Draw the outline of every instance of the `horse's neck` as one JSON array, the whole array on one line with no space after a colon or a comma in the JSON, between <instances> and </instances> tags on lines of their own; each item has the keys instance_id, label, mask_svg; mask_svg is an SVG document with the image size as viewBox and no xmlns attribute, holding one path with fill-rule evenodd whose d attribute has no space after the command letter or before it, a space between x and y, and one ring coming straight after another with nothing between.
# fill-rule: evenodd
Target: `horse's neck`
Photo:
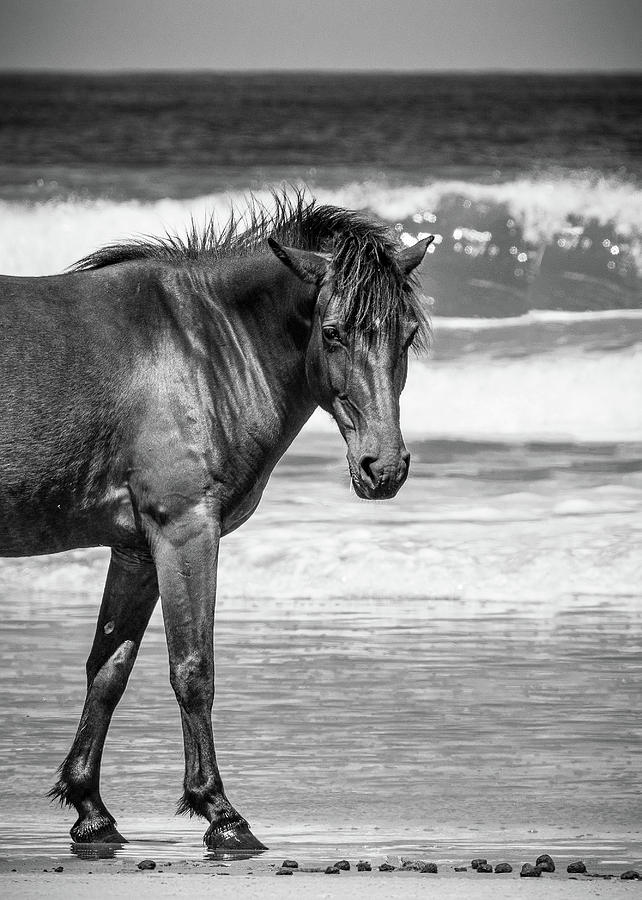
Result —
<instances>
[{"instance_id":1,"label":"horse's neck","mask_svg":"<svg viewBox=\"0 0 642 900\"><path fill-rule=\"evenodd\" d=\"M315 299L311 288L301 283L273 256L258 256L224 263L213 274L210 283L210 296L215 308L207 320L215 355L213 359L216 381L227 391L233 405L247 422L268 423L275 444L288 445L312 413L316 405L310 393L305 372L305 361Z\"/></svg>"}]
</instances>

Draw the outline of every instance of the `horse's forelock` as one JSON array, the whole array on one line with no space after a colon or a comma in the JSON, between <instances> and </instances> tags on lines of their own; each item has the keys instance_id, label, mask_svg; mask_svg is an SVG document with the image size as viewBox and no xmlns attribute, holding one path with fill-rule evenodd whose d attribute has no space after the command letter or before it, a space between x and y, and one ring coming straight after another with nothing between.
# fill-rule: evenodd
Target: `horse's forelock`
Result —
<instances>
[{"instance_id":1,"label":"horse's forelock","mask_svg":"<svg viewBox=\"0 0 642 900\"><path fill-rule=\"evenodd\" d=\"M412 346L418 353L427 350L430 344L431 332L429 316L420 299L418 280L413 276L405 277L396 261L401 246L392 228L366 214L329 206L317 206L313 200L309 205L299 205L294 214L284 218L278 238L309 250L330 252L335 292L341 303L345 326L352 332L369 342L396 338L404 332L404 325L410 320L418 325Z\"/></svg>"},{"instance_id":2,"label":"horse's forelock","mask_svg":"<svg viewBox=\"0 0 642 900\"><path fill-rule=\"evenodd\" d=\"M417 324L413 339L413 347L418 352L428 350L431 333L429 317L420 299L418 281L414 278L407 279L400 270L396 257L399 248L388 239L381 243L375 241L353 242L348 235L340 241L333 256L335 289L342 302L346 327L370 342L387 341L401 338L409 321Z\"/></svg>"}]
</instances>

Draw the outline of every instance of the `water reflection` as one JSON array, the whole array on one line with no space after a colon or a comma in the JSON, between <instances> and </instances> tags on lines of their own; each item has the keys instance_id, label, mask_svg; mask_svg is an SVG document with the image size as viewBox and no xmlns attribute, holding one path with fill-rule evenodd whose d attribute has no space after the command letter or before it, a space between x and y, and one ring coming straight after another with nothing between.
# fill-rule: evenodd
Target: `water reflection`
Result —
<instances>
[{"instance_id":1,"label":"water reflection","mask_svg":"<svg viewBox=\"0 0 642 900\"><path fill-rule=\"evenodd\" d=\"M126 844L120 843L116 844L98 843L89 843L87 844L72 842L70 846L70 850L71 854L85 860L112 859L116 856L116 852L123 849Z\"/></svg>"}]
</instances>

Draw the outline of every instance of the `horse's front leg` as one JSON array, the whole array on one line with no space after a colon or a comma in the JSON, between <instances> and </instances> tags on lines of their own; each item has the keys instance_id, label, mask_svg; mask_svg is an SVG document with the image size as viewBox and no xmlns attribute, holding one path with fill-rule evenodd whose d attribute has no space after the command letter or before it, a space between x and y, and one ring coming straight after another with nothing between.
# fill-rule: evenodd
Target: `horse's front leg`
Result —
<instances>
[{"instance_id":1,"label":"horse's front leg","mask_svg":"<svg viewBox=\"0 0 642 900\"><path fill-rule=\"evenodd\" d=\"M59 780L49 794L76 808L79 817L70 832L75 842L121 842L125 840L116 829L114 819L105 806L100 795L100 767L105 739L114 710L124 691L149 619L158 599L158 586L154 564L148 554L127 554L113 550L93 644L87 663L87 692L85 704L74 742L59 771Z\"/></svg>"},{"instance_id":2,"label":"horse's front leg","mask_svg":"<svg viewBox=\"0 0 642 900\"><path fill-rule=\"evenodd\" d=\"M193 508L158 529L151 543L157 568L170 662L170 680L180 708L184 741L185 759L184 793L179 804L179 811L203 816L211 823L203 841L209 849L240 851L267 849L250 831L248 824L227 799L217 765L211 719L214 694L214 659L213 636L218 548L221 526L204 504L201 508Z\"/></svg>"}]
</instances>

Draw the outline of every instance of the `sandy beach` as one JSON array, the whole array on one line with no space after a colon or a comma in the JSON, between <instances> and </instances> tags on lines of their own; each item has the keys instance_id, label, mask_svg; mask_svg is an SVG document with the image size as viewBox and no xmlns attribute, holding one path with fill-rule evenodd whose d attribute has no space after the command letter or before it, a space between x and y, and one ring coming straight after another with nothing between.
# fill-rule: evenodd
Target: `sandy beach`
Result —
<instances>
[{"instance_id":1,"label":"sandy beach","mask_svg":"<svg viewBox=\"0 0 642 900\"><path fill-rule=\"evenodd\" d=\"M467 866L467 872L454 872L452 867L440 869L439 874L425 874L409 871L380 872L375 865L372 872L356 872L354 860L350 870L327 876L321 866L302 866L290 875L279 877L280 865L265 859L223 863L182 861L160 864L153 870L140 871L135 860L74 860L59 872L53 872L51 859L33 858L27 861L0 860L0 892L4 898L29 898L33 900L73 900L91 895L95 898L167 898L188 895L193 898L216 896L224 899L242 897L251 900L287 900L303 896L311 898L349 898L375 900L397 896L410 900L429 895L444 900L505 900L519 895L545 897L549 900L576 900L597 897L609 898L639 897L642 883L638 881L623 881L615 874L610 877L572 876L563 871L544 873L538 878L520 878L518 865L511 874L482 874Z\"/></svg>"},{"instance_id":2,"label":"sandy beach","mask_svg":"<svg viewBox=\"0 0 642 900\"><path fill-rule=\"evenodd\" d=\"M214 890L216 897L224 899L241 897L253 900L293 900L302 896L309 898L353 898L357 900L379 900L401 895L407 900L426 897L428 888L420 877L403 876L393 882L385 877L360 881L351 877L329 883L320 876L302 874L288 879L275 879L268 884L262 879L249 876L231 880L220 879L213 888L210 875L195 875L185 879L178 875L162 874L145 879L120 875L108 876L70 876L64 879L53 876L14 876L0 881L4 898L28 898L32 900L65 898L71 900L86 898L89 892L96 898L130 898L134 893L139 900L176 897L189 894L190 898L210 898ZM619 882L600 883L550 882L546 885L519 885L524 896L546 896L547 900L571 900L598 897L608 898L639 897L640 891L639 882ZM445 900L510 900L516 896L517 888L514 880L507 882L462 883L440 879L431 883L430 896Z\"/></svg>"}]
</instances>

